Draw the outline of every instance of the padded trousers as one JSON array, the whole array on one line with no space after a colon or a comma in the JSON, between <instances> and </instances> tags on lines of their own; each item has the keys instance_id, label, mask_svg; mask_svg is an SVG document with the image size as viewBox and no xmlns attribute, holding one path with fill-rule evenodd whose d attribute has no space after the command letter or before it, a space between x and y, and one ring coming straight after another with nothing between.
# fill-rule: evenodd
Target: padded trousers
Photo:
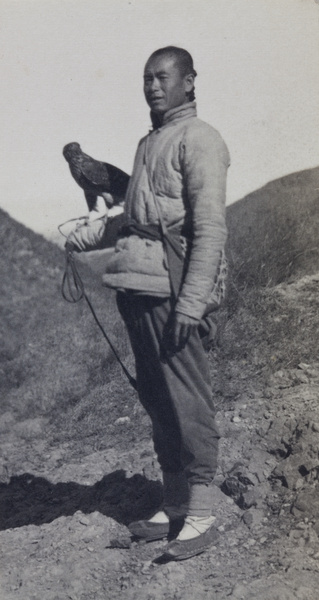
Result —
<instances>
[{"instance_id":1,"label":"padded trousers","mask_svg":"<svg viewBox=\"0 0 319 600\"><path fill-rule=\"evenodd\" d=\"M189 484L210 484L216 472L219 434L215 422L215 412L212 396L208 359L197 329L189 338L185 347L176 352L168 352L163 346L163 341L172 309L172 301L168 298L159 298L131 293L117 292L118 308L127 328L135 359L138 396L152 422L154 447L162 470L167 473L175 473L183 471Z\"/></svg>"}]
</instances>

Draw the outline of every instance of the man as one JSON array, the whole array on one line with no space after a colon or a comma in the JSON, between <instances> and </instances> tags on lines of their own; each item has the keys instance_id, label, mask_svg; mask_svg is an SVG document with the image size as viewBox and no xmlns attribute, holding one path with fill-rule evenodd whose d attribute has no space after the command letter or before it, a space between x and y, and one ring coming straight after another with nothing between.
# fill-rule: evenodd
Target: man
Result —
<instances>
[{"instance_id":1,"label":"man","mask_svg":"<svg viewBox=\"0 0 319 600\"><path fill-rule=\"evenodd\" d=\"M127 327L136 362L136 374L139 398L152 420L154 445L163 474L163 508L149 519L133 523L128 527L133 534L148 541L175 535L163 552L172 559L181 560L200 553L214 543L215 537L212 498L212 485L217 463L218 432L215 425L208 360L200 337L207 329L209 307L218 308L223 292L225 267L224 248L226 239L225 210L226 175L229 162L227 147L217 131L197 118L194 90L195 71L192 58L186 50L170 46L154 52L146 63L144 74L144 94L151 111L153 130L139 142L125 203L125 223L113 253L107 262L103 281L105 285L117 289L118 307ZM68 237L77 249L92 249L92 243L87 241L87 228L81 228ZM181 257L177 269L171 253L172 240L178 241ZM101 247L104 227L100 227L96 247Z\"/></svg>"}]
</instances>

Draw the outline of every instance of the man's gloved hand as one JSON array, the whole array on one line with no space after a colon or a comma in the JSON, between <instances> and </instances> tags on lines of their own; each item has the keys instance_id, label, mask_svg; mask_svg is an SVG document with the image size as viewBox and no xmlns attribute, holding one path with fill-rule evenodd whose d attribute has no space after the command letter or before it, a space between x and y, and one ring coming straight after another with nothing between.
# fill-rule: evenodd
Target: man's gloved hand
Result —
<instances>
[{"instance_id":1,"label":"man's gloved hand","mask_svg":"<svg viewBox=\"0 0 319 600\"><path fill-rule=\"evenodd\" d=\"M104 234L107 220L107 214L102 217L83 223L79 223L75 229L68 234L66 245L72 245L74 250L78 252L100 249L100 244Z\"/></svg>"},{"instance_id":2,"label":"man's gloved hand","mask_svg":"<svg viewBox=\"0 0 319 600\"><path fill-rule=\"evenodd\" d=\"M167 341L170 348L176 351L181 350L186 344L191 334L195 331L199 324L199 320L190 316L185 315L181 313L175 312L172 316L167 334Z\"/></svg>"}]
</instances>

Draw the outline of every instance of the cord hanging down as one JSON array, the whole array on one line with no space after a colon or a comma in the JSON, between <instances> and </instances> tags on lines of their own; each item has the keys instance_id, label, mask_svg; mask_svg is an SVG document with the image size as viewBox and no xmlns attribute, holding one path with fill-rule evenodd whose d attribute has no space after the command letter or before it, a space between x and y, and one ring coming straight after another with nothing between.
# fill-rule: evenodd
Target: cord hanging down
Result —
<instances>
[{"instance_id":1,"label":"cord hanging down","mask_svg":"<svg viewBox=\"0 0 319 600\"><path fill-rule=\"evenodd\" d=\"M70 244L66 244L65 248L66 266L62 281L62 295L65 300L70 303L76 303L84 298L88 305L94 318L94 319L122 369L129 382L134 389L137 390L137 384L136 380L129 372L126 368L100 322L88 297L85 291L84 285L75 263L73 252L73 246Z\"/></svg>"}]
</instances>

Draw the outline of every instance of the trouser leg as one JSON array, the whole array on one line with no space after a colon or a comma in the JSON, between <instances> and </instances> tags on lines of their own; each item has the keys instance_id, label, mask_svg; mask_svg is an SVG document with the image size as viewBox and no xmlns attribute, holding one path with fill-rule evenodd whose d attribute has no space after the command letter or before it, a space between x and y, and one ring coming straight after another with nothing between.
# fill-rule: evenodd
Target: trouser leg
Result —
<instances>
[{"instance_id":1,"label":"trouser leg","mask_svg":"<svg viewBox=\"0 0 319 600\"><path fill-rule=\"evenodd\" d=\"M161 300L144 296L137 296L119 294L119 309L127 325L136 361L138 390L141 401L151 418L153 424L154 444L162 470L166 472L178 472L183 470L190 485L209 485L214 477L217 464L218 432L215 424L208 361L197 331L191 335L185 348L174 354L163 358L162 347L163 333L171 311L171 304L169 300Z\"/></svg>"},{"instance_id":2,"label":"trouser leg","mask_svg":"<svg viewBox=\"0 0 319 600\"><path fill-rule=\"evenodd\" d=\"M174 518L186 515L189 507L189 487L187 479L184 472L180 471L181 472L163 472L163 509L169 517Z\"/></svg>"},{"instance_id":3,"label":"trouser leg","mask_svg":"<svg viewBox=\"0 0 319 600\"><path fill-rule=\"evenodd\" d=\"M183 471L183 467L180 456L181 448L180 432L173 408L165 382L158 368L159 352L156 340L160 333L155 322L152 328L152 311L164 300L143 296L137 296L130 294L118 293L117 298L118 308L127 328L135 359L137 387L139 398L143 406L150 417L152 422L154 446L162 471L168 473L177 473Z\"/></svg>"}]
</instances>

